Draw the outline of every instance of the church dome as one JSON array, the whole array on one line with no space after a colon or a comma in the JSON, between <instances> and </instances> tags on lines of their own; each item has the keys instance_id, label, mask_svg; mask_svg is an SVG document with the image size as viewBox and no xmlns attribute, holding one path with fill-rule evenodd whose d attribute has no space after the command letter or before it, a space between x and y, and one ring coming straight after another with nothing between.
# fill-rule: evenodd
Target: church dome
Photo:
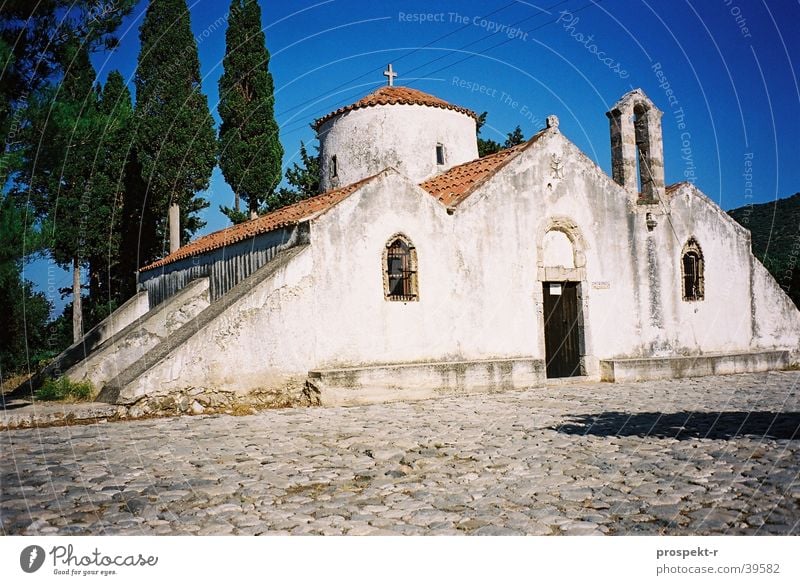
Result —
<instances>
[{"instance_id":1,"label":"church dome","mask_svg":"<svg viewBox=\"0 0 800 585\"><path fill-rule=\"evenodd\" d=\"M477 159L476 116L474 112L413 88L389 85L382 87L354 103L339 109L313 122L320 142L321 180L323 191L349 184L374 174L388 167L393 167L416 182L420 182L460 164Z\"/></svg>"}]
</instances>

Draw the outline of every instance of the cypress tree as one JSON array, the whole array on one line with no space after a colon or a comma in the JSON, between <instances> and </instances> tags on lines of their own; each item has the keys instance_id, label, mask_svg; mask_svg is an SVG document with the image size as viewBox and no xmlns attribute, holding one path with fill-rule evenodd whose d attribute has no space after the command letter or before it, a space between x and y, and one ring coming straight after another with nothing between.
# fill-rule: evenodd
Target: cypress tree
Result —
<instances>
[{"instance_id":1,"label":"cypress tree","mask_svg":"<svg viewBox=\"0 0 800 585\"><path fill-rule=\"evenodd\" d=\"M26 222L27 210L8 193L1 193L0 198L0 332L0 386L4 384L10 373L24 371L28 365L36 360L46 348L46 327L51 307L44 294L34 291L32 283L22 278L22 267L26 256L38 251L38 234Z\"/></svg>"},{"instance_id":2,"label":"cypress tree","mask_svg":"<svg viewBox=\"0 0 800 585\"><path fill-rule=\"evenodd\" d=\"M265 44L265 36L261 29L261 12L257 0L233 0L230 7L228 28L226 34L226 53L223 61L224 72L219 81L220 102L218 108L221 119L220 138L220 166L224 176L236 195L234 210L221 209L233 219L238 217L240 197L246 202L250 217L254 217L260 207L265 204L275 191L281 179L281 167L283 151L279 138L279 130L274 115L274 89L273 80L268 68L270 56Z\"/></svg>"},{"instance_id":3,"label":"cypress tree","mask_svg":"<svg viewBox=\"0 0 800 585\"><path fill-rule=\"evenodd\" d=\"M286 178L290 187L281 187L267 201L268 210L274 210L296 202L320 194L320 170L319 151L317 146L315 155L309 154L305 145L301 140L300 151L300 163L295 162L286 170Z\"/></svg>"},{"instance_id":4,"label":"cypress tree","mask_svg":"<svg viewBox=\"0 0 800 585\"><path fill-rule=\"evenodd\" d=\"M216 157L216 139L206 97L201 91L199 62L196 42L191 32L190 17L185 0L155 0L149 4L140 32L141 46L135 80L137 93L135 131L137 156L148 186L147 203L159 219L162 232L168 209L170 216L170 252L190 235L181 232L178 219L183 211L184 227L197 228L198 221L187 221L195 211L209 205L204 199L195 196L196 192L207 188Z\"/></svg>"},{"instance_id":5,"label":"cypress tree","mask_svg":"<svg viewBox=\"0 0 800 585\"><path fill-rule=\"evenodd\" d=\"M56 263L73 271L72 303L73 340L77 341L83 334L81 272L96 242L94 214L99 211L93 200L93 166L102 127L97 106L98 97L94 85L95 72L90 62L87 45L73 44L65 54L64 76L60 86L42 94L36 106L31 107L32 116L31 135L39 137L38 146L26 160L31 200L44 225L43 231L51 256ZM30 139L30 144L36 144L36 139Z\"/></svg>"},{"instance_id":6,"label":"cypress tree","mask_svg":"<svg viewBox=\"0 0 800 585\"><path fill-rule=\"evenodd\" d=\"M89 281L93 320L98 321L110 312L122 300L120 292L121 281L126 276L120 273L119 266L122 259L121 244L126 234L136 228L128 221L123 221L122 214L125 186L125 174L131 147L131 132L133 109L130 93L119 71L111 71L101 92L98 109L102 117L103 129L95 161L93 178L94 224L91 233L96 237L89 261Z\"/></svg>"}]
</instances>

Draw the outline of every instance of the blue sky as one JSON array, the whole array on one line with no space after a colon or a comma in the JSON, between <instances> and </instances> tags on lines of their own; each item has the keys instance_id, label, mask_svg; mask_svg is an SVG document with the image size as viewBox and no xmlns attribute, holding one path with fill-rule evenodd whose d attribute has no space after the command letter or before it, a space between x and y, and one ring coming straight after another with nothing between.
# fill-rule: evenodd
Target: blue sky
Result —
<instances>
[{"instance_id":1,"label":"blue sky","mask_svg":"<svg viewBox=\"0 0 800 585\"><path fill-rule=\"evenodd\" d=\"M276 90L276 112L285 153L284 168L297 160L300 141L314 143L311 121L368 93L386 82L382 74L389 62L399 74L394 83L414 87L489 116L483 135L500 141L518 124L528 137L538 130L549 113L559 116L561 130L607 172L611 172L607 110L623 93L640 86L664 113L662 120L667 184L689 179L724 209L771 201L800 191L800 89L798 83L800 40L794 29L800 20L800 3L793 0L767 3L750 0L677 0L673 2L634 0L464 1L448 0L367 2L350 0L263 1L262 17ZM192 28L198 43L204 89L217 122L218 81L224 56L227 0L189 0ZM93 55L100 81L113 69L119 69L132 88L139 45L138 32L148 1L142 0L120 29L121 46L113 52ZM218 207L231 204L234 196L217 168L205 196L212 202L205 214L207 233L228 225ZM40 260L29 267L27 276L44 289L48 262ZM59 274L57 286L69 286L69 276Z\"/></svg>"}]
</instances>

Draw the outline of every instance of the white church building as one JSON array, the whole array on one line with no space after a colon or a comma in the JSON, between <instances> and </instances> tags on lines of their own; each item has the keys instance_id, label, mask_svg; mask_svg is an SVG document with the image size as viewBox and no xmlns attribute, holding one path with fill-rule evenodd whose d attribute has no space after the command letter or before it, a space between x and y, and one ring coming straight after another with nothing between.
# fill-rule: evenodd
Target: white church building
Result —
<instances>
[{"instance_id":1,"label":"white church building","mask_svg":"<svg viewBox=\"0 0 800 585\"><path fill-rule=\"evenodd\" d=\"M610 121L612 176L608 175L561 133L556 116L547 117L547 126L522 145L478 158L475 113L415 89L396 86L390 84L314 122L320 142L323 194L200 238L139 271L140 292L85 339L60 368L69 378L92 380L102 401L198 411L248 395L270 404L346 404L536 387L550 379L571 377L608 382L758 371L786 367L800 356L800 313L751 251L750 234L690 183L665 186L660 110L639 89L628 93L606 113Z\"/></svg>"}]
</instances>

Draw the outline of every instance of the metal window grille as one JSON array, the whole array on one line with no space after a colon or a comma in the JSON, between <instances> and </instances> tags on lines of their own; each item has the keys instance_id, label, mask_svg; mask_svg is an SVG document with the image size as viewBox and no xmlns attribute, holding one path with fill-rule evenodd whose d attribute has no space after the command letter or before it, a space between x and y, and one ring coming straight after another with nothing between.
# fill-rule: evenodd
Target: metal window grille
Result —
<instances>
[{"instance_id":1,"label":"metal window grille","mask_svg":"<svg viewBox=\"0 0 800 585\"><path fill-rule=\"evenodd\" d=\"M411 251L408 245L402 239L397 239L389 246L387 254L387 266L388 286L387 299L401 301L415 300L417 296L415 284L416 271L413 265Z\"/></svg>"},{"instance_id":2,"label":"metal window grille","mask_svg":"<svg viewBox=\"0 0 800 585\"><path fill-rule=\"evenodd\" d=\"M684 248L684 252L682 258L683 282L683 300L688 301L696 301L704 299L704 260L698 244L692 238Z\"/></svg>"}]
</instances>

